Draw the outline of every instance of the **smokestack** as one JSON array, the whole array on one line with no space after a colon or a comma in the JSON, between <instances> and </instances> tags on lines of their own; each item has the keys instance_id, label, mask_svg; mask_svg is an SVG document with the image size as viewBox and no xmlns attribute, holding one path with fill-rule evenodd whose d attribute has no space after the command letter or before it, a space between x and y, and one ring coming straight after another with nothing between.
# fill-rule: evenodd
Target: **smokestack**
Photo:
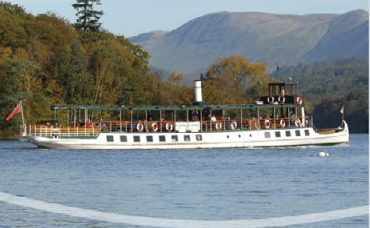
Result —
<instances>
[{"instance_id":1,"label":"smokestack","mask_svg":"<svg viewBox=\"0 0 370 228\"><path fill-rule=\"evenodd\" d=\"M201 82L200 80L196 80L194 81L195 91L195 102L201 103L202 101L202 93Z\"/></svg>"}]
</instances>

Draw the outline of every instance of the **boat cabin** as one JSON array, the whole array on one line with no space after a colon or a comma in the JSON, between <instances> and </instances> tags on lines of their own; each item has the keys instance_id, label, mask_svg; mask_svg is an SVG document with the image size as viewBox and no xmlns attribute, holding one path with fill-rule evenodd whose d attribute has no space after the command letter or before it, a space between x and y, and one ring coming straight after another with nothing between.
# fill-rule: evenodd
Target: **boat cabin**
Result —
<instances>
[{"instance_id":1,"label":"boat cabin","mask_svg":"<svg viewBox=\"0 0 370 228\"><path fill-rule=\"evenodd\" d=\"M291 104L299 106L303 106L303 99L302 97L298 95L298 83L294 83L291 82L287 83L269 83L268 88L268 96L264 96L259 99L265 104Z\"/></svg>"}]
</instances>

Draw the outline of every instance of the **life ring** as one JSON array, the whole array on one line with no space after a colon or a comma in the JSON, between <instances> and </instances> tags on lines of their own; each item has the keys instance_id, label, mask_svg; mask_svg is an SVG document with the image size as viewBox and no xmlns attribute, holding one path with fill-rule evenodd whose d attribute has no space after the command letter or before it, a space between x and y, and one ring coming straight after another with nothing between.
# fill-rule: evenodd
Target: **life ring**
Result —
<instances>
[{"instance_id":1,"label":"life ring","mask_svg":"<svg viewBox=\"0 0 370 228\"><path fill-rule=\"evenodd\" d=\"M285 103L285 96L282 96L282 95L278 97L278 102L281 104Z\"/></svg>"},{"instance_id":2,"label":"life ring","mask_svg":"<svg viewBox=\"0 0 370 228\"><path fill-rule=\"evenodd\" d=\"M295 121L295 125L296 127L300 127L301 125L301 120L298 118L296 118Z\"/></svg>"},{"instance_id":3,"label":"life ring","mask_svg":"<svg viewBox=\"0 0 370 228\"><path fill-rule=\"evenodd\" d=\"M215 126L216 130L220 131L221 129L222 131L222 122L216 122Z\"/></svg>"},{"instance_id":4,"label":"life ring","mask_svg":"<svg viewBox=\"0 0 370 228\"><path fill-rule=\"evenodd\" d=\"M237 122L236 121L232 121L230 125L231 129L234 130L237 128Z\"/></svg>"},{"instance_id":5,"label":"life ring","mask_svg":"<svg viewBox=\"0 0 370 228\"><path fill-rule=\"evenodd\" d=\"M153 132L156 132L158 130L158 126L156 122L154 122L153 124L152 122L151 128Z\"/></svg>"},{"instance_id":6,"label":"life ring","mask_svg":"<svg viewBox=\"0 0 370 228\"><path fill-rule=\"evenodd\" d=\"M165 126L167 131L172 131L173 129L173 124L168 122L168 124L167 122Z\"/></svg>"},{"instance_id":7,"label":"life ring","mask_svg":"<svg viewBox=\"0 0 370 228\"><path fill-rule=\"evenodd\" d=\"M140 123L137 123L136 129L140 132L144 130L144 127L143 123L139 122Z\"/></svg>"},{"instance_id":8,"label":"life ring","mask_svg":"<svg viewBox=\"0 0 370 228\"><path fill-rule=\"evenodd\" d=\"M269 129L270 127L270 120L265 119L267 120L264 121L264 125L265 129Z\"/></svg>"},{"instance_id":9,"label":"life ring","mask_svg":"<svg viewBox=\"0 0 370 228\"><path fill-rule=\"evenodd\" d=\"M280 122L280 124L281 128L285 128L286 124L285 120L281 119Z\"/></svg>"},{"instance_id":10,"label":"life ring","mask_svg":"<svg viewBox=\"0 0 370 228\"><path fill-rule=\"evenodd\" d=\"M300 97L296 97L298 98L296 100L298 105L302 105L303 101L304 100Z\"/></svg>"},{"instance_id":11,"label":"life ring","mask_svg":"<svg viewBox=\"0 0 370 228\"><path fill-rule=\"evenodd\" d=\"M275 103L274 102L274 97L272 96L270 96L267 98L267 102L271 104Z\"/></svg>"}]
</instances>

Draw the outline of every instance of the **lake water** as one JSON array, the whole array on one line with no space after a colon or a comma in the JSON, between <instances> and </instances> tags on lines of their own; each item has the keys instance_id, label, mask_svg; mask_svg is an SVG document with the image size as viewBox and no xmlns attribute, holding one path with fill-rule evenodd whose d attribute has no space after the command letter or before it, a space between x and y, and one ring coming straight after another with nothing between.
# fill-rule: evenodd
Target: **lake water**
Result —
<instances>
[{"instance_id":1,"label":"lake water","mask_svg":"<svg viewBox=\"0 0 370 228\"><path fill-rule=\"evenodd\" d=\"M16 141L0 141L0 192L61 205L124 215L165 219L204 220L209 221L263 219L275 217L302 215L369 205L369 171L369 148L368 135L355 135L350 135L350 144L345 146L262 149L169 150L144 150L140 151L98 150L57 150L39 149L28 143ZM33 209L0 201L0 228L27 227L33 228L48 227L88 228L137 227L133 225L94 220ZM296 225L289 227L368 227L369 220L367 215L322 222ZM319 151L329 152L330 157L317 157Z\"/></svg>"}]
</instances>

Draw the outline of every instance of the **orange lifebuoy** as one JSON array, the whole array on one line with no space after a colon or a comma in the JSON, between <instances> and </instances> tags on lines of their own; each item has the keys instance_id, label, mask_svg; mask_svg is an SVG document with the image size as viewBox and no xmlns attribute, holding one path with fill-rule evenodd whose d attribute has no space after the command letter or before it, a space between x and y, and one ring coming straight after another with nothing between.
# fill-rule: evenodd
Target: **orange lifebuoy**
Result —
<instances>
[{"instance_id":1,"label":"orange lifebuoy","mask_svg":"<svg viewBox=\"0 0 370 228\"><path fill-rule=\"evenodd\" d=\"M285 103L285 96L282 96L282 95L278 97L278 102L281 104Z\"/></svg>"},{"instance_id":2,"label":"orange lifebuoy","mask_svg":"<svg viewBox=\"0 0 370 228\"><path fill-rule=\"evenodd\" d=\"M298 118L296 118L295 121L295 125L296 127L300 127L301 125L301 120Z\"/></svg>"},{"instance_id":3,"label":"orange lifebuoy","mask_svg":"<svg viewBox=\"0 0 370 228\"><path fill-rule=\"evenodd\" d=\"M300 97L296 97L298 98L296 100L298 105L302 105L303 101L304 100Z\"/></svg>"},{"instance_id":4,"label":"orange lifebuoy","mask_svg":"<svg viewBox=\"0 0 370 228\"><path fill-rule=\"evenodd\" d=\"M274 102L274 97L272 96L270 96L267 98L267 102L271 104L275 103Z\"/></svg>"},{"instance_id":5,"label":"orange lifebuoy","mask_svg":"<svg viewBox=\"0 0 370 228\"><path fill-rule=\"evenodd\" d=\"M265 119L264 124L265 129L269 129L270 127L270 120L266 120Z\"/></svg>"},{"instance_id":6,"label":"orange lifebuoy","mask_svg":"<svg viewBox=\"0 0 370 228\"><path fill-rule=\"evenodd\" d=\"M216 130L220 131L221 129L222 131L222 122L217 122L215 125Z\"/></svg>"},{"instance_id":7,"label":"orange lifebuoy","mask_svg":"<svg viewBox=\"0 0 370 228\"><path fill-rule=\"evenodd\" d=\"M236 121L232 121L230 125L231 129L234 130L237 128L237 122Z\"/></svg>"},{"instance_id":8,"label":"orange lifebuoy","mask_svg":"<svg viewBox=\"0 0 370 228\"><path fill-rule=\"evenodd\" d=\"M285 128L286 124L285 120L281 119L280 122L280 124L281 128Z\"/></svg>"},{"instance_id":9,"label":"orange lifebuoy","mask_svg":"<svg viewBox=\"0 0 370 228\"><path fill-rule=\"evenodd\" d=\"M155 121L153 124L152 122L151 128L153 132L156 132L158 129L157 123Z\"/></svg>"},{"instance_id":10,"label":"orange lifebuoy","mask_svg":"<svg viewBox=\"0 0 370 228\"><path fill-rule=\"evenodd\" d=\"M143 123L139 122L136 127L136 128L139 132L143 131L144 127Z\"/></svg>"},{"instance_id":11,"label":"orange lifebuoy","mask_svg":"<svg viewBox=\"0 0 370 228\"><path fill-rule=\"evenodd\" d=\"M167 131L172 131L173 129L173 124L168 122L168 124L167 122L165 126Z\"/></svg>"}]
</instances>

